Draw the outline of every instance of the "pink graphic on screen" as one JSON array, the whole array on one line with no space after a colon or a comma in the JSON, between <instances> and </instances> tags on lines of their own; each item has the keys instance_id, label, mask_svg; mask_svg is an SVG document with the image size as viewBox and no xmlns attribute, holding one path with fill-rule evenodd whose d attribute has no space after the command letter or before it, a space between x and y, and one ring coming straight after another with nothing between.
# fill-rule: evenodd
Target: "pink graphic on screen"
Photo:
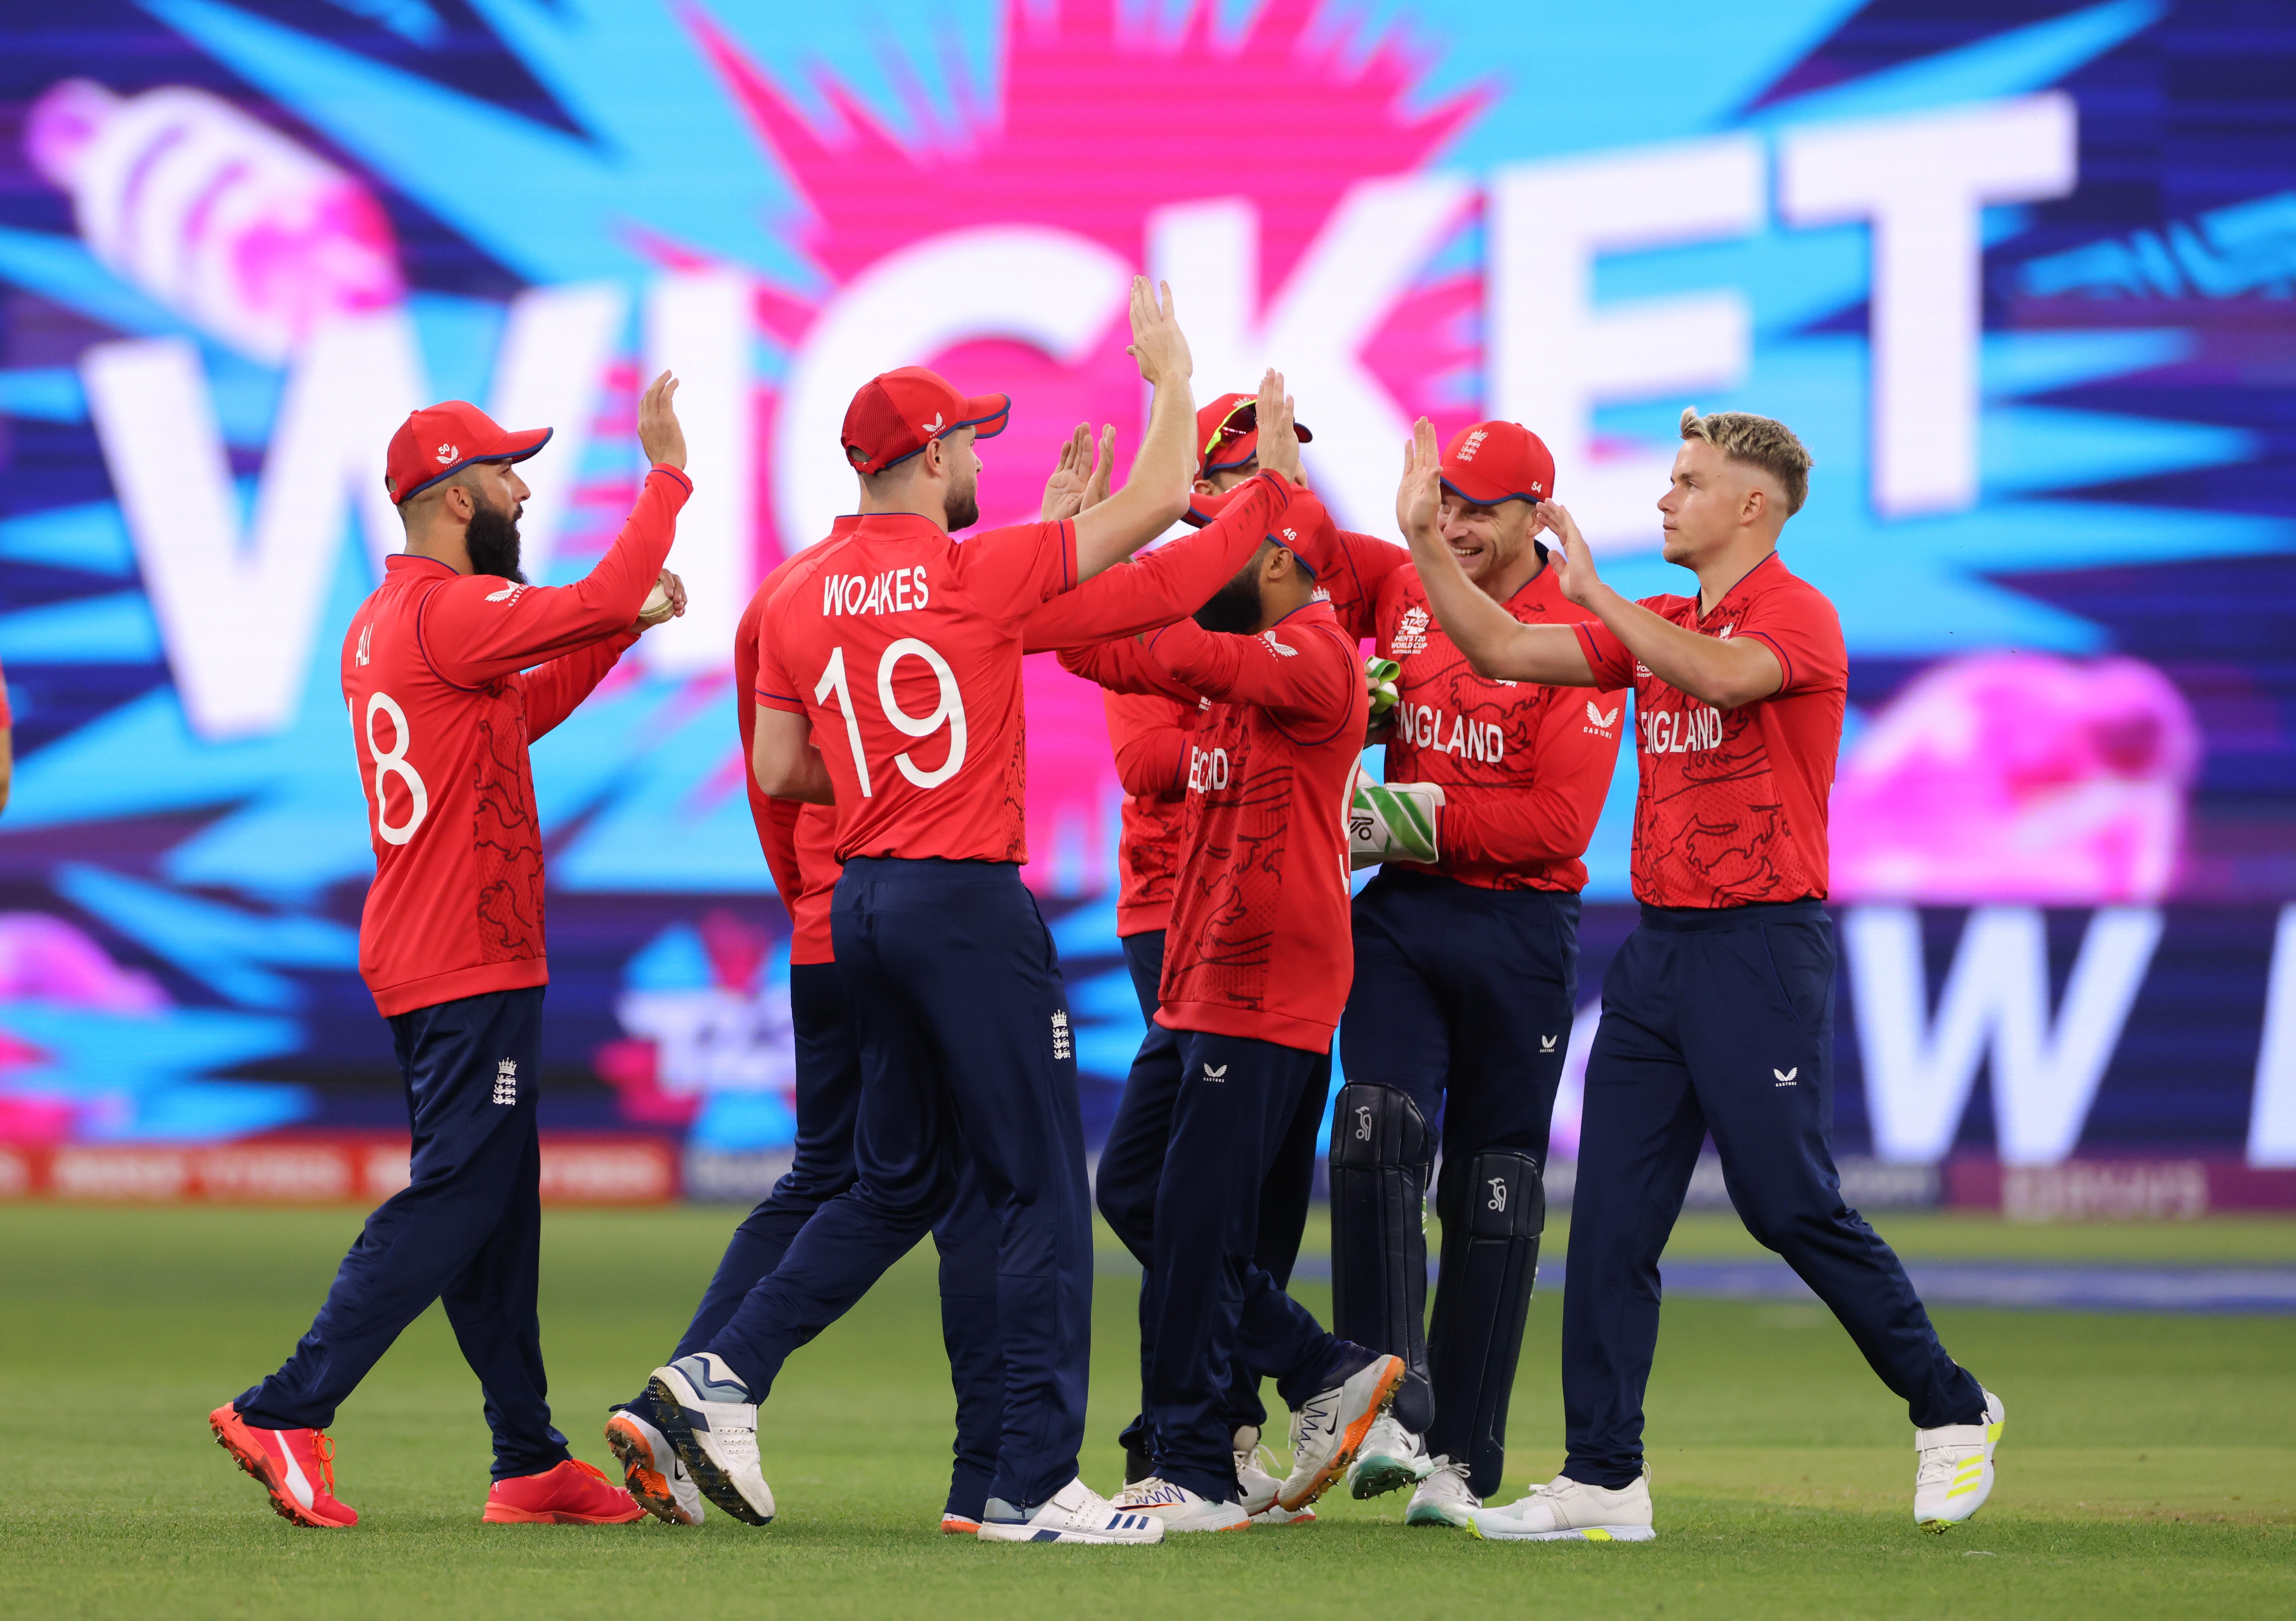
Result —
<instances>
[{"instance_id":1,"label":"pink graphic on screen","mask_svg":"<svg viewBox=\"0 0 2296 1621\"><path fill-rule=\"evenodd\" d=\"M34 168L72 196L80 233L94 254L121 277L214 336L257 359L277 364L326 317L386 308L405 297L390 219L359 181L216 96L187 86L167 86L125 98L90 80L74 78L53 86L30 108L24 144Z\"/></svg>"},{"instance_id":2,"label":"pink graphic on screen","mask_svg":"<svg viewBox=\"0 0 2296 1621\"><path fill-rule=\"evenodd\" d=\"M30 1002L104 1014L135 1016L159 1013L171 1005L165 991L149 975L118 966L97 942L70 923L45 913L0 913L0 1009L12 1002ZM19 1076L49 1064L51 1054L0 1027L0 1144L52 1144L71 1139L82 1109L72 1099L18 1088Z\"/></svg>"},{"instance_id":3,"label":"pink graphic on screen","mask_svg":"<svg viewBox=\"0 0 2296 1621\"><path fill-rule=\"evenodd\" d=\"M1258 210L1259 299L1282 286L1352 185L1423 168L1480 108L1473 95L1410 108L1417 66L1390 42L1363 53L1342 47L1314 0L1271 0L1238 35L1224 35L1207 3L1152 29L1120 18L1112 0L1070 0L1056 6L1007 8L1001 104L983 106L959 84L964 127L931 142L905 144L846 86L826 78L816 86L839 128L824 129L702 10L686 11L685 24L810 210L794 236L831 291L762 285L757 310L767 335L794 350L835 292L890 255L930 238L981 225L1045 225L1091 238L1128 265L1144 266L1149 216L1166 206L1234 196ZM1032 520L1062 440L1078 422L1115 424L1119 478L1138 440L1144 401L1119 300L1104 331L1073 366L1022 342L983 338L908 360L937 366L964 390L1008 392L1013 403L1007 432L981 446L983 526ZM1112 859L1114 779L1097 693L1045 660L1029 670L1030 883L1055 888L1054 868L1091 874L1083 887L1098 888ZM1456 383L1477 361L1467 319L1481 299L1476 276L1436 277L1404 293L1359 357L1406 416L1431 415L1445 434L1472 419L1473 406ZM1256 383L1198 372L1198 399ZM918 128L940 128L947 118L913 97ZM762 567L817 537L783 535ZM668 244L643 243L671 268L692 263ZM769 391L760 399L761 448L779 399ZM760 500L760 533L773 533L770 503ZM1312 426L1316 401L1305 398L1300 413ZM1078 858L1053 861L1056 844Z\"/></svg>"},{"instance_id":4,"label":"pink graphic on screen","mask_svg":"<svg viewBox=\"0 0 2296 1621\"><path fill-rule=\"evenodd\" d=\"M1950 904L2002 901L2083 906L2161 900L2175 885L2184 839L2185 801L2199 755L2199 732L2187 701L2156 668L2125 656L2083 662L2043 654L2006 652L1973 656L1933 668L1908 685L1870 725L1846 756L1832 800L1833 895L1844 900L1900 900Z\"/></svg>"}]
</instances>

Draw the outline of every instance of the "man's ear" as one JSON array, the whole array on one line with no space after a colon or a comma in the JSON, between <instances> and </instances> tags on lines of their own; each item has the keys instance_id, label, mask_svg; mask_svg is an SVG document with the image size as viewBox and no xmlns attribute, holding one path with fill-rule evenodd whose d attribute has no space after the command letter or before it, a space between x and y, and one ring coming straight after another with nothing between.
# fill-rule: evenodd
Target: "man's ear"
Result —
<instances>
[{"instance_id":1,"label":"man's ear","mask_svg":"<svg viewBox=\"0 0 2296 1621\"><path fill-rule=\"evenodd\" d=\"M944 438L936 436L928 440L920 454L920 458L929 476L936 478L943 476L947 469L947 453Z\"/></svg>"}]
</instances>

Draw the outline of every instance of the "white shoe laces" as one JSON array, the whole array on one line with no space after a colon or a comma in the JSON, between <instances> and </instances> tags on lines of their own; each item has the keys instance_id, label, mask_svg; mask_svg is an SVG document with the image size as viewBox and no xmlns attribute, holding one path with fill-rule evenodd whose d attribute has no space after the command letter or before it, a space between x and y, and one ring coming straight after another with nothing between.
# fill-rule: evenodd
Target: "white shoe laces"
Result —
<instances>
[{"instance_id":1,"label":"white shoe laces","mask_svg":"<svg viewBox=\"0 0 2296 1621\"><path fill-rule=\"evenodd\" d=\"M1418 1490L1431 1496L1449 1496L1476 1502L1468 1485L1468 1466L1464 1462L1442 1454L1434 1459L1431 1472L1420 1485Z\"/></svg>"}]
</instances>

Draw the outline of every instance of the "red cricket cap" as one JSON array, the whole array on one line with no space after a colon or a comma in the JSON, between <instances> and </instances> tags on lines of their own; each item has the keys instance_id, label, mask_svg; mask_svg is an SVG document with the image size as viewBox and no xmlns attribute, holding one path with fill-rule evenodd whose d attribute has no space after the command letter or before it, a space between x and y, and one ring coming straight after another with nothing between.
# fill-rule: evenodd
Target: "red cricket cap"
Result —
<instances>
[{"instance_id":1,"label":"red cricket cap","mask_svg":"<svg viewBox=\"0 0 2296 1621\"><path fill-rule=\"evenodd\" d=\"M1208 478L1212 473L1237 467L1254 458L1257 453L1257 392L1224 394L1199 409L1197 416L1200 477ZM1312 442L1313 435L1306 426L1294 424L1300 442Z\"/></svg>"},{"instance_id":2,"label":"red cricket cap","mask_svg":"<svg viewBox=\"0 0 2296 1621\"><path fill-rule=\"evenodd\" d=\"M1493 506L1513 498L1538 502L1554 498L1554 467L1553 456L1542 440L1521 425L1509 422L1489 421L1472 424L1456 435L1440 460L1440 476L1444 487L1461 498L1478 505Z\"/></svg>"},{"instance_id":3,"label":"red cricket cap","mask_svg":"<svg viewBox=\"0 0 2296 1621\"><path fill-rule=\"evenodd\" d=\"M979 440L1002 433L1009 419L1010 398L1001 393L966 397L937 373L922 366L910 366L882 374L870 380L853 396L840 432L846 457L857 473L873 474L921 451L928 442L963 428L972 427Z\"/></svg>"},{"instance_id":4,"label":"red cricket cap","mask_svg":"<svg viewBox=\"0 0 2296 1621\"><path fill-rule=\"evenodd\" d=\"M517 462L531 457L547 442L554 431L545 428L512 432L503 429L476 406L462 400L449 400L411 413L393 435L387 452L385 482L394 504L401 504L466 465L486 462Z\"/></svg>"}]
</instances>

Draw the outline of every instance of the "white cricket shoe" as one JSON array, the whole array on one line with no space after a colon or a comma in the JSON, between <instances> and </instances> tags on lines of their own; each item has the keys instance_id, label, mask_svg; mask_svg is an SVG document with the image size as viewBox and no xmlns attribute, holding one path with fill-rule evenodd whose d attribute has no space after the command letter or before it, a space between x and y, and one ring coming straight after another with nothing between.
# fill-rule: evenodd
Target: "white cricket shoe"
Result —
<instances>
[{"instance_id":1,"label":"white cricket shoe","mask_svg":"<svg viewBox=\"0 0 2296 1621\"><path fill-rule=\"evenodd\" d=\"M1313 1507L1287 1511L1277 1500L1283 1482L1273 1471L1276 1461L1269 1449L1260 1443L1259 1428L1244 1426L1234 1433L1234 1458L1242 1506L1253 1525L1275 1526L1311 1523L1316 1518Z\"/></svg>"},{"instance_id":2,"label":"white cricket shoe","mask_svg":"<svg viewBox=\"0 0 2296 1621\"><path fill-rule=\"evenodd\" d=\"M1623 1489L1605 1489L1559 1477L1511 1505L1471 1510L1467 1526L1477 1537L1488 1540L1647 1542L1655 1538L1646 1472Z\"/></svg>"},{"instance_id":3,"label":"white cricket shoe","mask_svg":"<svg viewBox=\"0 0 2296 1621\"><path fill-rule=\"evenodd\" d=\"M1143 1511L1120 1510L1086 1486L1079 1477L1028 1514L1001 1498L988 1498L977 1535L983 1541L1103 1544L1145 1544L1163 1541L1167 1527L1164 1519Z\"/></svg>"},{"instance_id":4,"label":"white cricket shoe","mask_svg":"<svg viewBox=\"0 0 2296 1621\"><path fill-rule=\"evenodd\" d=\"M774 1518L775 1501L761 1471L757 1440L757 1407L747 1386L719 1356L703 1351L654 1370L648 1387L664 1433L704 1495L732 1516L753 1526L764 1526Z\"/></svg>"},{"instance_id":5,"label":"white cricket shoe","mask_svg":"<svg viewBox=\"0 0 2296 1621\"><path fill-rule=\"evenodd\" d=\"M605 1441L623 1469L626 1490L648 1511L667 1523L689 1526L701 1524L704 1516L703 1498L692 1475L661 1431L637 1412L624 1409L615 1411L604 1428Z\"/></svg>"},{"instance_id":6,"label":"white cricket shoe","mask_svg":"<svg viewBox=\"0 0 2296 1621\"><path fill-rule=\"evenodd\" d=\"M1278 1502L1290 1511L1313 1504L1345 1470L1377 1419L1384 1414L1405 1375L1405 1362L1394 1355L1378 1355L1342 1383L1307 1401L1295 1416L1293 1467L1279 1493Z\"/></svg>"},{"instance_id":7,"label":"white cricket shoe","mask_svg":"<svg viewBox=\"0 0 2296 1621\"><path fill-rule=\"evenodd\" d=\"M1480 1500L1472 1493L1468 1483L1468 1465L1441 1454L1431 1460L1430 1472L1418 1485L1406 1509L1405 1522L1407 1526L1434 1526L1470 1528L1474 1512L1481 1507Z\"/></svg>"},{"instance_id":8,"label":"white cricket shoe","mask_svg":"<svg viewBox=\"0 0 2296 1621\"><path fill-rule=\"evenodd\" d=\"M1409 1431L1387 1413L1374 1421L1353 1462L1349 1466L1346 1480L1352 1497L1368 1500L1426 1480L1434 1466L1421 1437Z\"/></svg>"},{"instance_id":9,"label":"white cricket shoe","mask_svg":"<svg viewBox=\"0 0 2296 1621\"><path fill-rule=\"evenodd\" d=\"M1162 1520L1168 1534L1242 1531L1250 1529L1252 1522L1240 1504L1210 1501L1185 1487L1152 1475L1127 1485L1111 1505L1119 1511L1129 1510L1152 1515Z\"/></svg>"},{"instance_id":10,"label":"white cricket shoe","mask_svg":"<svg viewBox=\"0 0 2296 1621\"><path fill-rule=\"evenodd\" d=\"M2005 1428L2005 1410L1998 1396L1986 1390L1984 1422L1916 1430L1917 1466L1914 1516L1922 1528L1937 1535L1971 1518L1988 1499L1996 1481L1993 1456Z\"/></svg>"}]
</instances>

